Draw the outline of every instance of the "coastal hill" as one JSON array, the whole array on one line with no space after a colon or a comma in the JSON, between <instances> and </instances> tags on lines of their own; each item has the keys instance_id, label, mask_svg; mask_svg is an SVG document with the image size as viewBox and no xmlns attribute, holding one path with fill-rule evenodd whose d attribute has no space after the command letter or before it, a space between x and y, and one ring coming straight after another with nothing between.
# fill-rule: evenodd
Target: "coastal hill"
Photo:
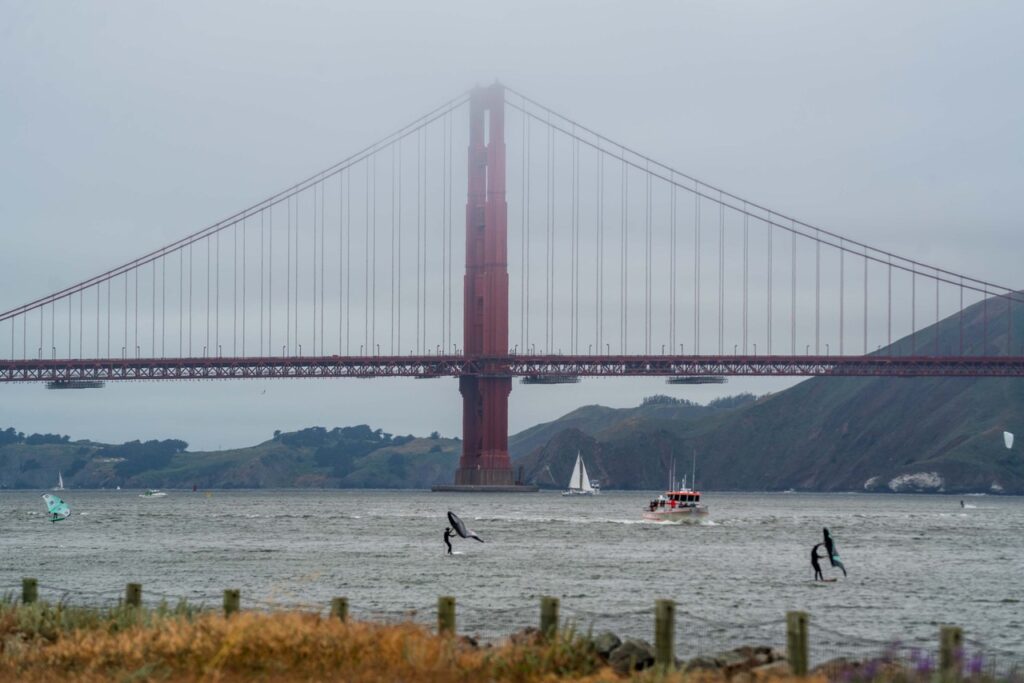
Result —
<instances>
[{"instance_id":1,"label":"coastal hill","mask_svg":"<svg viewBox=\"0 0 1024 683\"><path fill-rule=\"evenodd\" d=\"M176 440L133 442L117 445L70 440L65 436L47 434L26 436L9 429L0 432L0 488L49 489L55 485L60 470L67 488L192 488L270 488L293 487L316 488L425 488L438 481L451 481L462 442L434 434L429 437L397 436L362 425L331 429L316 427L288 433L276 432L271 439L251 447L211 452L189 452L185 442Z\"/></svg>"},{"instance_id":2,"label":"coastal hill","mask_svg":"<svg viewBox=\"0 0 1024 683\"><path fill-rule=\"evenodd\" d=\"M812 378L784 391L723 410L696 412L686 403L675 406L678 416L670 415L672 399L665 397L639 409L584 408L542 426L547 442L515 454L527 477L542 486L561 487L568 481L577 450L582 453L591 476L614 488L660 489L666 485L671 462L674 458L679 476L689 471L695 455L699 487L722 490L917 491L1024 493L1024 457L1020 440L1012 451L1003 447L1002 430L1024 434L1024 379L990 378L837 378ZM1005 301L996 299L977 304L891 346L894 355L955 355L962 348L970 355L999 355L1024 344L1024 306L1015 306L1010 317Z\"/></svg>"},{"instance_id":3,"label":"coastal hill","mask_svg":"<svg viewBox=\"0 0 1024 683\"><path fill-rule=\"evenodd\" d=\"M565 487L578 451L583 454L590 474L606 488L663 489L673 460L679 477L688 472L696 458L697 486L709 490L918 491L1024 493L1024 379L988 378L829 378L813 378L772 396L733 396L702 405L669 396L651 396L638 407L616 409L592 404L509 437L514 466L523 468L524 479L552 489ZM459 439L394 435L364 425L330 429L315 427L288 433L275 432L272 438L250 447L214 452L193 452L180 440L102 444L54 434L20 434L12 428L0 429L0 488L50 489L61 471L67 488L281 488L424 488L452 481L462 446ZM1008 317L1005 301L991 299L893 344L895 355L958 354L997 355L1024 345L1024 306ZM1022 434L1013 450L1003 447L1002 430Z\"/></svg>"}]
</instances>

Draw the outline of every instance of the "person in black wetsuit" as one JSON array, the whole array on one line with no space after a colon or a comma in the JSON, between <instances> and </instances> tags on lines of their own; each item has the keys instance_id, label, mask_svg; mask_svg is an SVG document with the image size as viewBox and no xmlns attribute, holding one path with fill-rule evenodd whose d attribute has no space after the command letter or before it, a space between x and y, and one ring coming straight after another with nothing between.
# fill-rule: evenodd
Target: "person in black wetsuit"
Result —
<instances>
[{"instance_id":1,"label":"person in black wetsuit","mask_svg":"<svg viewBox=\"0 0 1024 683\"><path fill-rule=\"evenodd\" d=\"M821 556L817 554L817 549L824 544L820 543L812 547L811 559L811 563L815 573L815 581L824 581L824 580L819 560L824 558L826 556Z\"/></svg>"},{"instance_id":2,"label":"person in black wetsuit","mask_svg":"<svg viewBox=\"0 0 1024 683\"><path fill-rule=\"evenodd\" d=\"M443 538L444 542L447 547L447 554L452 554L452 546L449 539L454 533L450 527L446 527Z\"/></svg>"}]
</instances>

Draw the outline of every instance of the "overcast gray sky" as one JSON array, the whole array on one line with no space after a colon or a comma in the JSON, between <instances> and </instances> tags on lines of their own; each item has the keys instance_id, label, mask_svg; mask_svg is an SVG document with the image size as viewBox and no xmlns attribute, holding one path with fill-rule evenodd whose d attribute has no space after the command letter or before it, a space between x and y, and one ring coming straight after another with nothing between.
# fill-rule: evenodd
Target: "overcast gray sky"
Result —
<instances>
[{"instance_id":1,"label":"overcast gray sky","mask_svg":"<svg viewBox=\"0 0 1024 683\"><path fill-rule=\"evenodd\" d=\"M206 2L85 4L0 0L0 311L108 269L220 219L330 164L475 84L499 80L619 141L688 173L786 213L874 246L1021 289L1021 182L1024 177L1024 5L1014 2L648 2L436 2ZM230 382L112 385L95 392L46 392L41 386L0 386L0 425L113 441L177 436L202 449L243 445L267 438L273 430L366 423L394 432L459 434L462 409L455 380ZM514 387L510 408L513 430L551 419L581 404L634 405L642 396L663 391L702 402L726 393L775 391L789 383L776 380L734 380L722 387L670 388L656 380L586 380L578 386Z\"/></svg>"}]
</instances>

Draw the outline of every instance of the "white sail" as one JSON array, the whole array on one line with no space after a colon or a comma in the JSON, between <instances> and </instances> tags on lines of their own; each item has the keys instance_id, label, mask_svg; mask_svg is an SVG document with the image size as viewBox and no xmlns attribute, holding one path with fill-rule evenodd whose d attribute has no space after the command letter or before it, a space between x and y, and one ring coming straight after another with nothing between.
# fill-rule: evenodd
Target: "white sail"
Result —
<instances>
[{"instance_id":1,"label":"white sail","mask_svg":"<svg viewBox=\"0 0 1024 683\"><path fill-rule=\"evenodd\" d=\"M57 486L52 490L59 491L64 491L64 485L62 477L62 474L59 470L58 475L58 481Z\"/></svg>"},{"instance_id":2,"label":"white sail","mask_svg":"<svg viewBox=\"0 0 1024 683\"><path fill-rule=\"evenodd\" d=\"M584 463L579 453L578 454L578 462L580 469L580 477L578 487L582 492L590 493L594 491L594 490L590 482L589 476Z\"/></svg>"},{"instance_id":3,"label":"white sail","mask_svg":"<svg viewBox=\"0 0 1024 683\"><path fill-rule=\"evenodd\" d=\"M1014 434L1007 431L1003 431L1004 442L1007 449L1011 449L1013 445L1014 439Z\"/></svg>"},{"instance_id":4,"label":"white sail","mask_svg":"<svg viewBox=\"0 0 1024 683\"><path fill-rule=\"evenodd\" d=\"M568 486L569 490L576 489L581 489L580 482L582 475L583 477L581 470L583 466L580 454L578 452L577 458Z\"/></svg>"}]
</instances>

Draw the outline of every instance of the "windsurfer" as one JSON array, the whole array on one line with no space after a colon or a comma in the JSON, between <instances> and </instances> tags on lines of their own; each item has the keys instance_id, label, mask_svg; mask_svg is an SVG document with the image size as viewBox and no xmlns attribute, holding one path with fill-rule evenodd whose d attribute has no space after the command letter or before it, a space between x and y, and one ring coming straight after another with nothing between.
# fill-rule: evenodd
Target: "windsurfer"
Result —
<instances>
[{"instance_id":1,"label":"windsurfer","mask_svg":"<svg viewBox=\"0 0 1024 683\"><path fill-rule=\"evenodd\" d=\"M815 573L815 581L824 581L824 579L819 561L821 559L825 556L818 555L816 550L824 544L820 543L812 547L811 559L811 563Z\"/></svg>"},{"instance_id":2,"label":"windsurfer","mask_svg":"<svg viewBox=\"0 0 1024 683\"><path fill-rule=\"evenodd\" d=\"M451 527L446 527L444 533L443 539L445 544L447 547L447 554L452 555L452 546L450 541L450 537L455 534Z\"/></svg>"}]
</instances>

